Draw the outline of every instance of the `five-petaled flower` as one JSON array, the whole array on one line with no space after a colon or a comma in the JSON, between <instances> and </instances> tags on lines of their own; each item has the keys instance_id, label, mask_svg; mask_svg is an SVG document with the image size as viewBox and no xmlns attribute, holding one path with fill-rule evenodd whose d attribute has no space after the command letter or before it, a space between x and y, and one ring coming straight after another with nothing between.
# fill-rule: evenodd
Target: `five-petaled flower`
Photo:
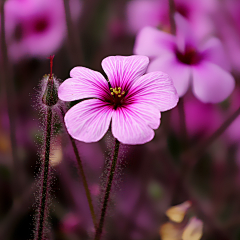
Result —
<instances>
[{"instance_id":1,"label":"five-petaled flower","mask_svg":"<svg viewBox=\"0 0 240 240\"><path fill-rule=\"evenodd\" d=\"M134 51L137 54L145 55L150 57L151 61L149 65L148 72L160 70L169 74L173 81L179 95L181 97L186 93L191 85L194 94L199 100L205 103L217 103L226 99L232 92L235 86L235 82L233 76L229 73L230 69L229 62L219 39L212 37L203 42L196 38L188 22L180 15L176 13L175 17L177 28L177 32L176 36L167 33L151 27L147 27L142 29L137 36Z\"/></svg>"},{"instance_id":2,"label":"five-petaled flower","mask_svg":"<svg viewBox=\"0 0 240 240\"><path fill-rule=\"evenodd\" d=\"M178 95L170 77L166 74L159 71L154 72L143 75L146 71L149 61L148 57L142 56L111 56L106 58L102 62L102 67L107 75L108 80L105 79L102 74L84 67L76 67L71 70L70 74L71 78L68 79L61 84L58 92L59 98L65 101L71 101L81 99L85 99L71 108L66 114L64 120L69 133L74 138L86 142L95 142L101 139L107 131L111 123L112 133L114 137L124 144L143 144L153 139L154 133L153 129L157 129L160 124L160 112L168 110L176 106L178 99Z\"/></svg>"}]
</instances>

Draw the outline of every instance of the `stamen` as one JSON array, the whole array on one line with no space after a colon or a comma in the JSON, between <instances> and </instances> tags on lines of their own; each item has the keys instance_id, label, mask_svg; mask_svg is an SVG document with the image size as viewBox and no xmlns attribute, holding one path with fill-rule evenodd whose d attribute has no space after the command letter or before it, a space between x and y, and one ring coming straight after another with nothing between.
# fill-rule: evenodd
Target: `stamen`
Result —
<instances>
[{"instance_id":1,"label":"stamen","mask_svg":"<svg viewBox=\"0 0 240 240\"><path fill-rule=\"evenodd\" d=\"M125 92L124 90L121 94L121 89L123 88L119 87L116 87L114 88L110 88L111 94L113 96L120 98L122 98L125 93Z\"/></svg>"}]
</instances>

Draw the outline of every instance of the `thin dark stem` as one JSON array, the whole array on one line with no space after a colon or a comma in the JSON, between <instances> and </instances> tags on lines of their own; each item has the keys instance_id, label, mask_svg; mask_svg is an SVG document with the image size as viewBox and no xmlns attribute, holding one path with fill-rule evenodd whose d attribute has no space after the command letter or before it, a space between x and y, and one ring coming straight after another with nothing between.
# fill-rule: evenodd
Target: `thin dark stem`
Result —
<instances>
[{"instance_id":1,"label":"thin dark stem","mask_svg":"<svg viewBox=\"0 0 240 240\"><path fill-rule=\"evenodd\" d=\"M202 143L201 143L195 148L195 152L197 153L201 153L202 152L216 140L220 135L224 133L227 128L232 124L235 119L239 116L240 112L240 106L233 114L229 116L229 117L214 133L206 140Z\"/></svg>"},{"instance_id":2,"label":"thin dark stem","mask_svg":"<svg viewBox=\"0 0 240 240\"><path fill-rule=\"evenodd\" d=\"M72 145L77 161L80 173L82 177L83 183L85 190L89 206L93 222L95 227L96 227L96 218L93 205L91 196L88 185L86 177L84 171L81 159L79 155L79 153L74 139L69 135Z\"/></svg>"},{"instance_id":3,"label":"thin dark stem","mask_svg":"<svg viewBox=\"0 0 240 240\"><path fill-rule=\"evenodd\" d=\"M179 99L178 108L179 114L180 126L181 136L183 136L183 140L184 146L182 146L186 149L188 146L188 136L186 123L186 119L184 105L184 99L182 98Z\"/></svg>"},{"instance_id":4,"label":"thin dark stem","mask_svg":"<svg viewBox=\"0 0 240 240\"><path fill-rule=\"evenodd\" d=\"M50 149L51 138L52 124L52 109L48 107L47 112L46 125L46 129L45 148L43 172L43 177L41 193L41 200L40 205L38 223L37 228L37 240L43 240L44 234L44 228L46 217L47 202L49 183L49 169Z\"/></svg>"},{"instance_id":5,"label":"thin dark stem","mask_svg":"<svg viewBox=\"0 0 240 240\"><path fill-rule=\"evenodd\" d=\"M191 149L190 149L187 151L181 156L182 162L185 162L188 166L186 176L188 175L187 173L191 173L191 171L193 168L197 163L201 157L202 155L206 150L220 135L224 133L224 132L240 114L240 107L231 115L230 115L228 119L211 135L208 139L201 142Z\"/></svg>"},{"instance_id":6,"label":"thin dark stem","mask_svg":"<svg viewBox=\"0 0 240 240\"><path fill-rule=\"evenodd\" d=\"M113 159L110 172L109 174L108 181L106 188L105 195L102 208L101 213L99 224L96 232L95 239L95 240L99 240L101 237L102 232L105 218L107 207L108 203L113 180L118 157L119 149L120 144L118 140L116 138L115 148L114 152Z\"/></svg>"},{"instance_id":7,"label":"thin dark stem","mask_svg":"<svg viewBox=\"0 0 240 240\"><path fill-rule=\"evenodd\" d=\"M96 224L96 217L93 205L90 191L88 185L86 177L83 166L79 153L78 148L77 148L75 140L68 134L74 151L77 161L79 172L80 170L80 175L81 175L84 187L88 202L93 222L93 223L96 229L97 222ZM65 113L62 107L61 109L61 113L64 118Z\"/></svg>"},{"instance_id":8,"label":"thin dark stem","mask_svg":"<svg viewBox=\"0 0 240 240\"><path fill-rule=\"evenodd\" d=\"M2 81L3 89L5 89L7 101L7 107L9 119L11 144L13 163L13 184L14 194L18 196L21 191L22 181L19 175L21 171L20 169L20 165L17 156L17 150L16 133L15 114L16 110L13 103L15 102L14 99L15 93L14 95L13 80L12 71L10 71L10 68L8 56L8 51L6 42L5 27L5 18L4 5L5 1L1 1L0 4L1 12L0 10L1 20L1 53L2 57L1 61L1 65Z\"/></svg>"},{"instance_id":9,"label":"thin dark stem","mask_svg":"<svg viewBox=\"0 0 240 240\"><path fill-rule=\"evenodd\" d=\"M176 23L174 18L175 10L175 5L174 0L169 0L169 18L170 22L171 32L173 35L176 35Z\"/></svg>"},{"instance_id":10,"label":"thin dark stem","mask_svg":"<svg viewBox=\"0 0 240 240\"><path fill-rule=\"evenodd\" d=\"M76 65L80 65L81 64L83 60L82 53L80 47L80 37L78 36L78 32L74 26L74 24L71 18L70 6L69 5L69 0L63 0L64 2L65 14L67 27L68 35L68 42L70 51L70 55L72 63L72 64Z\"/></svg>"}]
</instances>

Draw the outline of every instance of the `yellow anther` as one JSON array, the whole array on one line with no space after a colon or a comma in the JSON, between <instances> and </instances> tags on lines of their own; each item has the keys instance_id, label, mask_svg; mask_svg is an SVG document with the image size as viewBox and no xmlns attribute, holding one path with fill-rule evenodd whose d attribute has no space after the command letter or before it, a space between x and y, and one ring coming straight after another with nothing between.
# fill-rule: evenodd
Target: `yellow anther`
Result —
<instances>
[{"instance_id":1,"label":"yellow anther","mask_svg":"<svg viewBox=\"0 0 240 240\"><path fill-rule=\"evenodd\" d=\"M114 90L112 89L114 88L110 88L110 91Z\"/></svg>"},{"instance_id":2,"label":"yellow anther","mask_svg":"<svg viewBox=\"0 0 240 240\"><path fill-rule=\"evenodd\" d=\"M118 95L118 97L121 97L123 95Z\"/></svg>"},{"instance_id":3,"label":"yellow anther","mask_svg":"<svg viewBox=\"0 0 240 240\"><path fill-rule=\"evenodd\" d=\"M114 95L113 91L112 93L111 91L111 95Z\"/></svg>"},{"instance_id":4,"label":"yellow anther","mask_svg":"<svg viewBox=\"0 0 240 240\"><path fill-rule=\"evenodd\" d=\"M120 94L124 95L125 93L125 91L124 91Z\"/></svg>"},{"instance_id":5,"label":"yellow anther","mask_svg":"<svg viewBox=\"0 0 240 240\"><path fill-rule=\"evenodd\" d=\"M121 87L118 87L118 90L121 90Z\"/></svg>"}]
</instances>

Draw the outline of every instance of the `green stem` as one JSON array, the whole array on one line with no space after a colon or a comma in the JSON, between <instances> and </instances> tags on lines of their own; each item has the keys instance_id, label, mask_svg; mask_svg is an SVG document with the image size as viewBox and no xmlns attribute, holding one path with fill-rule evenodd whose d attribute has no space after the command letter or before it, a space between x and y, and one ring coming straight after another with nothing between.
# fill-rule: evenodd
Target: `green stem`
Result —
<instances>
[{"instance_id":1,"label":"green stem","mask_svg":"<svg viewBox=\"0 0 240 240\"><path fill-rule=\"evenodd\" d=\"M90 192L87 181L86 176L84 171L83 166L79 153L78 148L77 148L75 140L68 134L74 151L77 161L77 162L81 177L82 177L84 187L88 202L89 207L91 214L94 226L95 226L95 230L97 226L96 220L96 217L94 209ZM62 107L61 109L61 113L64 118L65 113Z\"/></svg>"},{"instance_id":2,"label":"green stem","mask_svg":"<svg viewBox=\"0 0 240 240\"><path fill-rule=\"evenodd\" d=\"M49 181L49 170L50 150L51 137L52 125L52 109L48 107L47 110L46 129L45 147L45 151L43 171L43 177L41 193L41 199L40 206L38 223L37 228L37 240L43 240L44 230L44 226L46 218L46 208L47 203L48 191L49 185L48 187Z\"/></svg>"},{"instance_id":3,"label":"green stem","mask_svg":"<svg viewBox=\"0 0 240 240\"><path fill-rule=\"evenodd\" d=\"M105 195L101 212L101 215L98 227L96 232L95 239L95 240L99 240L101 237L102 232L105 218L107 207L107 205L108 203L113 180L116 166L118 157L119 149L120 144L118 140L116 139L115 147L112 164L108 179L107 187L106 188Z\"/></svg>"}]
</instances>

